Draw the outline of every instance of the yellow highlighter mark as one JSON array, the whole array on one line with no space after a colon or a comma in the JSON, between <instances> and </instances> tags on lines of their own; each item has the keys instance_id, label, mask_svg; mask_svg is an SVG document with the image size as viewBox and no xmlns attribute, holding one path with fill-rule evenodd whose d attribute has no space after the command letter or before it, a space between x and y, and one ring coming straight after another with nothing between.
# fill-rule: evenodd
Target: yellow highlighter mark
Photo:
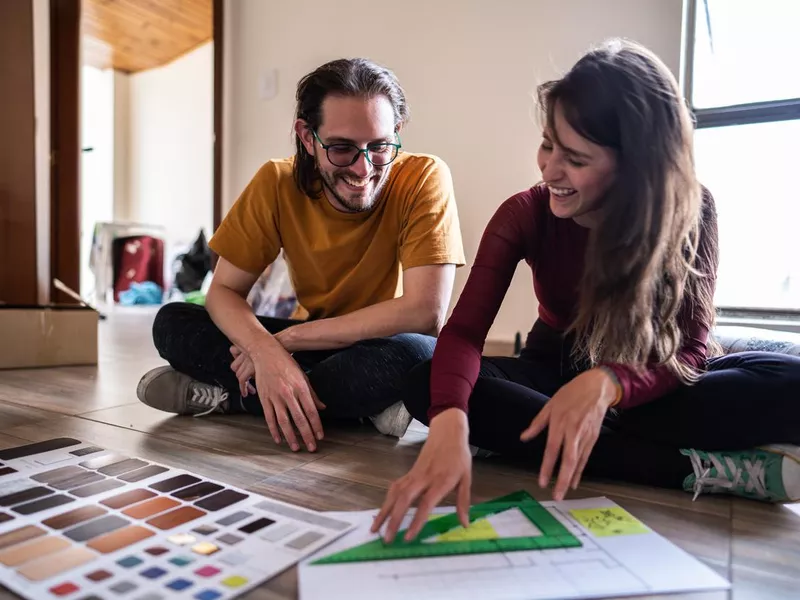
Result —
<instances>
[{"instance_id":1,"label":"yellow highlighter mark","mask_svg":"<svg viewBox=\"0 0 800 600\"><path fill-rule=\"evenodd\" d=\"M621 507L607 507L609 508L586 509L571 509L570 514L596 537L602 537L641 534L650 532L646 526Z\"/></svg>"}]
</instances>

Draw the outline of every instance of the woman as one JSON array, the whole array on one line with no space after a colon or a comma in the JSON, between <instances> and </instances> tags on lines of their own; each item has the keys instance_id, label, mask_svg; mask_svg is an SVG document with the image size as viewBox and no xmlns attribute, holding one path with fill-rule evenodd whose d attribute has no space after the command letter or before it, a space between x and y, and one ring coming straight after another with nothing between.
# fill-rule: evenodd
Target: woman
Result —
<instances>
[{"instance_id":1,"label":"woman","mask_svg":"<svg viewBox=\"0 0 800 600\"><path fill-rule=\"evenodd\" d=\"M432 362L415 369L405 403L414 417L430 425L428 438L411 472L393 484L372 530L386 524L385 539L392 540L409 505L418 503L417 514L406 535L413 539L432 508L457 487L457 510L465 523L470 496L471 445L525 461L538 470L542 488L555 476L553 496L559 501L587 475L694 491L724 492L778 502L800 499L800 448L790 444L800 444L800 358L751 352L715 358L709 335L715 317L713 301L717 264L717 225L713 198L697 181L693 166L692 121L673 76L660 60L640 45L615 40L584 56L563 79L542 85L538 93L546 121L538 161L543 183L509 198L495 213L484 234L468 282L438 342ZM540 312L519 358L481 357L484 340L520 260L530 265ZM758 449L767 443L785 446Z\"/></svg>"}]
</instances>

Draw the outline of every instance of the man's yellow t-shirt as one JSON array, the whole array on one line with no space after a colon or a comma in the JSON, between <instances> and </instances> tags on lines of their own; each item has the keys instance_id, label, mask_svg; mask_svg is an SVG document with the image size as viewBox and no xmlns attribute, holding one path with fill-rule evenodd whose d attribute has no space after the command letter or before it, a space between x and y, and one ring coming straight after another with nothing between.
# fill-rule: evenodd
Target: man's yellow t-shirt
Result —
<instances>
[{"instance_id":1,"label":"man's yellow t-shirt","mask_svg":"<svg viewBox=\"0 0 800 600\"><path fill-rule=\"evenodd\" d=\"M208 244L215 252L238 268L254 274L261 274L283 250L302 316L312 319L335 317L400 296L402 292L401 270L424 265L449 264L464 265L465 261L451 174L446 164L435 156L402 152L396 159L378 199L370 211L362 213L344 213L334 208L324 196L312 200L298 189L292 175L293 159L273 160L263 165L234 204Z\"/></svg>"}]
</instances>

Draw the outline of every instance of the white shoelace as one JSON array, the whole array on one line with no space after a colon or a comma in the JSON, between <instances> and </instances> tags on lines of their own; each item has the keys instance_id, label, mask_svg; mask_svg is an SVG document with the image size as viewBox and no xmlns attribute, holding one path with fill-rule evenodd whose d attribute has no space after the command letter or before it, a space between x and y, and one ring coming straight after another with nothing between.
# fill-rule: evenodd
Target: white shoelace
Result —
<instances>
[{"instance_id":1,"label":"white shoelace","mask_svg":"<svg viewBox=\"0 0 800 600\"><path fill-rule=\"evenodd\" d=\"M737 468L734 460L728 456L724 457L724 465L714 454L709 454L706 460L702 459L696 451L691 450L689 455L695 475L693 502L705 488L714 491L730 490L740 487L744 484L744 492L753 493L762 498L767 498L765 479L765 466L763 460L751 461L747 459L742 459L743 468ZM711 476L712 467L716 470L716 477ZM743 475L747 473L747 480L745 483Z\"/></svg>"},{"instance_id":2,"label":"white shoelace","mask_svg":"<svg viewBox=\"0 0 800 600\"><path fill-rule=\"evenodd\" d=\"M214 412L223 401L227 400L228 396L228 392L222 388L208 385L193 385L191 402L198 405L206 407L205 411L194 414L194 417L200 417Z\"/></svg>"}]
</instances>

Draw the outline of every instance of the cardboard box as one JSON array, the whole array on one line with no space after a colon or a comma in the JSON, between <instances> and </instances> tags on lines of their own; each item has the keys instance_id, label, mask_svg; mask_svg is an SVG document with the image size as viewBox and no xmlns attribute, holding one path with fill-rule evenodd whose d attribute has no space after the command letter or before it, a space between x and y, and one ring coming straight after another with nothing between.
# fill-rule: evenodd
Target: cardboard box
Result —
<instances>
[{"instance_id":1,"label":"cardboard box","mask_svg":"<svg viewBox=\"0 0 800 600\"><path fill-rule=\"evenodd\" d=\"M0 304L0 334L2 338L0 345L0 369L86 365L96 365L98 361L98 312L91 307L76 305L20 306Z\"/></svg>"}]
</instances>

